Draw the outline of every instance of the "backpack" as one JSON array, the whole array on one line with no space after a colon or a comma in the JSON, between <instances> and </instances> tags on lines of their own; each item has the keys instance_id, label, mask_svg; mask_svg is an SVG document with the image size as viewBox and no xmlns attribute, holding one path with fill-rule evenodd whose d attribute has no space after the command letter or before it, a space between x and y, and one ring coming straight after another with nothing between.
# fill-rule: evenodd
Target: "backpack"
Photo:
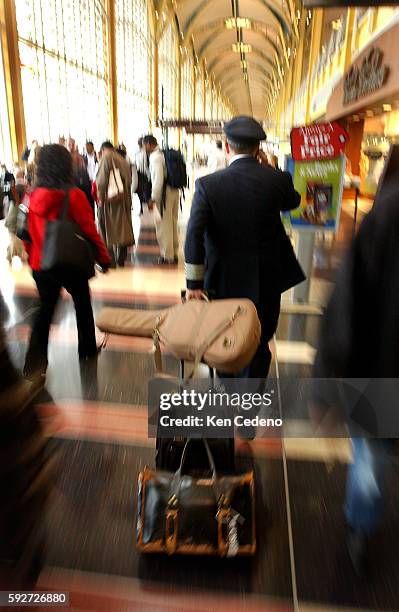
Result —
<instances>
[{"instance_id":1,"label":"backpack","mask_svg":"<svg viewBox=\"0 0 399 612\"><path fill-rule=\"evenodd\" d=\"M163 151L167 173L166 184L172 188L178 189L182 189L186 188L188 183L187 178L186 164L183 155L179 150L170 149L166 149Z\"/></svg>"}]
</instances>

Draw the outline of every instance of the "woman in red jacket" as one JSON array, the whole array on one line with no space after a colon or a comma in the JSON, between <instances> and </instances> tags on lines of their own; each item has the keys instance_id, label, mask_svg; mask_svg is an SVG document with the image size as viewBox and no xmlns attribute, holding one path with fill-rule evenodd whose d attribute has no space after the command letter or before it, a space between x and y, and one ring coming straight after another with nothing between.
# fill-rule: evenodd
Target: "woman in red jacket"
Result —
<instances>
[{"instance_id":1,"label":"woman in red jacket","mask_svg":"<svg viewBox=\"0 0 399 612\"><path fill-rule=\"evenodd\" d=\"M60 292L63 287L71 294L75 306L78 332L78 350L80 359L87 359L97 354L94 320L87 277L77 272L59 271L41 271L41 260L47 222L58 219L65 192L69 191L69 200L68 217L79 225L83 233L96 248L97 253L96 258L103 271L107 271L110 261L109 254L95 227L92 210L85 195L80 189L73 187L73 167L71 155L64 146L54 144L43 146L38 155L35 188L30 199L28 222L31 241L27 246L30 267L40 296L40 306L35 318L25 362L24 375L29 378L46 373L49 331Z\"/></svg>"}]
</instances>

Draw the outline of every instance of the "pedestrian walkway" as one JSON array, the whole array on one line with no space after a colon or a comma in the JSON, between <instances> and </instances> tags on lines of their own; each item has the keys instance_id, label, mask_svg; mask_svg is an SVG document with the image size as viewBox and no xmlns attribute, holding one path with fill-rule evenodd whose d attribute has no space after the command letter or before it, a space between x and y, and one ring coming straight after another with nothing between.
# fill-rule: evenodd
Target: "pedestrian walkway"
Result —
<instances>
[{"instance_id":1,"label":"pedestrian walkway","mask_svg":"<svg viewBox=\"0 0 399 612\"><path fill-rule=\"evenodd\" d=\"M357 583L344 547L345 527L342 509L350 448L348 440L325 440L306 437L308 418L306 409L298 422L287 420L286 427L302 428L304 438L270 438L236 442L241 464L255 466L257 482L258 551L255 558L228 560L139 556L134 545L135 495L138 471L145 465L154 463L154 441L147 436L147 383L153 372L150 340L112 337L95 365L79 365L76 353L76 336L73 307L68 295L63 295L51 330L47 392L41 396L39 409L53 448L60 456L58 475L48 517L48 540L45 569L39 582L42 587L70 590L73 604L99 609L113 609L127 605L140 610L294 610L331 610L336 606L393 610L399 599L399 569L396 562L397 498L393 495L378 549L372 550L376 575L373 583ZM179 301L184 282L183 266L154 266L151 259L157 255L154 230L148 217L135 218L137 247L131 251L129 266L92 280L91 286L95 313L105 306L163 308ZM282 312L273 351L272 376L310 376L320 320L320 314L293 314ZM0 285L10 313L7 325L12 357L21 367L36 303L34 286L27 268L12 272L1 259ZM344 207L340 234L334 242L317 240L315 275L312 279L313 297L328 293L335 270L334 252L341 253L352 222ZM167 373L177 374L177 362L167 354L164 361ZM329 245L329 263L322 270L317 264ZM290 414L289 406L281 406L283 417Z\"/></svg>"}]
</instances>

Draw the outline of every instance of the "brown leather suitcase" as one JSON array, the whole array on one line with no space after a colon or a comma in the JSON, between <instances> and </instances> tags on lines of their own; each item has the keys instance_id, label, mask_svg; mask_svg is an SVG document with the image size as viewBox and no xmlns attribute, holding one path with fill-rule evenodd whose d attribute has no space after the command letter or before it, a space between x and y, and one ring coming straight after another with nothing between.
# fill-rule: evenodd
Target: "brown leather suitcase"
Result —
<instances>
[{"instance_id":1,"label":"brown leather suitcase","mask_svg":"<svg viewBox=\"0 0 399 612\"><path fill-rule=\"evenodd\" d=\"M204 474L199 477L184 474L183 469L187 458L189 446L194 442L190 439L186 442L178 470L174 472L159 471L147 467L140 473L138 482L137 523L137 546L140 551L150 553L213 555L224 557L233 557L239 555L253 555L256 549L254 476L252 472L237 475L219 476L216 470L214 460L207 441L202 439L209 459L210 474Z\"/></svg>"}]
</instances>

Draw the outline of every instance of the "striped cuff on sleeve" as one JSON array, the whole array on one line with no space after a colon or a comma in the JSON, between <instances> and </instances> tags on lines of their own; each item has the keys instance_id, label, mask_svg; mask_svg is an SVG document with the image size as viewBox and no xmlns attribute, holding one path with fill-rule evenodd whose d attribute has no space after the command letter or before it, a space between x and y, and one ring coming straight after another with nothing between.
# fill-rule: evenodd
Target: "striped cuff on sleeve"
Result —
<instances>
[{"instance_id":1,"label":"striped cuff on sleeve","mask_svg":"<svg viewBox=\"0 0 399 612\"><path fill-rule=\"evenodd\" d=\"M186 280L189 281L201 281L204 279L204 275L205 267L203 264L195 264L185 263L185 270Z\"/></svg>"}]
</instances>

